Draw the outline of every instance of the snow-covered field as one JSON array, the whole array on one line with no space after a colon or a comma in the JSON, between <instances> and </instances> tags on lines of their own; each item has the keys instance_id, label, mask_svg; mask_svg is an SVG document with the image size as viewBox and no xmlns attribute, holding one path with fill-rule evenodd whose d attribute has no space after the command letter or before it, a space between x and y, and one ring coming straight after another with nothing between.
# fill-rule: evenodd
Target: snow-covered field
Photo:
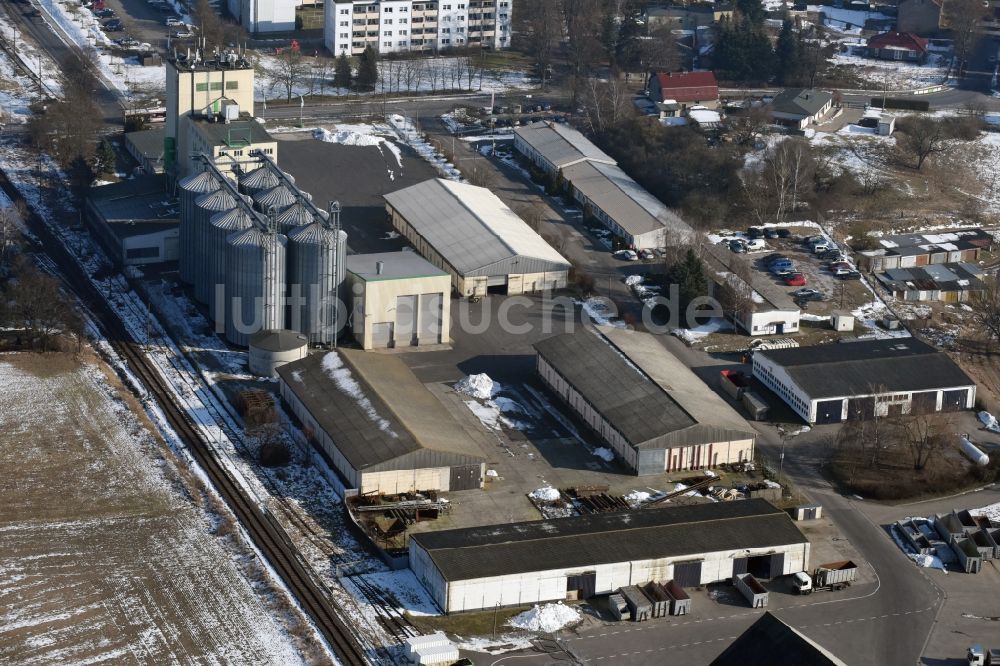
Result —
<instances>
[{"instance_id":1,"label":"snow-covered field","mask_svg":"<svg viewBox=\"0 0 1000 666\"><path fill-rule=\"evenodd\" d=\"M379 62L379 82L373 91L361 95L466 91L504 92L537 87L537 83L524 71L480 67L474 58L446 56L437 56L408 60L383 60ZM333 61L304 56L303 60L307 66L302 76L293 81L292 96L329 95L346 96L350 91L333 87ZM288 94L286 82L289 77L280 75L279 56L260 54L256 56L257 100L286 98Z\"/></svg>"},{"instance_id":2,"label":"snow-covered field","mask_svg":"<svg viewBox=\"0 0 1000 666\"><path fill-rule=\"evenodd\" d=\"M864 46L846 44L847 52L834 54L829 60L832 65L851 67L858 78L873 89L902 90L912 90L943 84L948 73L949 56L939 54L930 54L924 64L882 60L865 57L861 54Z\"/></svg>"},{"instance_id":3,"label":"snow-covered field","mask_svg":"<svg viewBox=\"0 0 1000 666\"><path fill-rule=\"evenodd\" d=\"M266 575L209 498L200 493L187 470L155 440L145 424L130 409L93 359L79 364L69 356L0 355L0 392L5 395L0 420L4 446L0 447L0 465L15 483L0 486L0 662L24 664L83 663L249 663L296 664L308 662L280 618L288 617L267 592Z\"/></svg>"}]
</instances>

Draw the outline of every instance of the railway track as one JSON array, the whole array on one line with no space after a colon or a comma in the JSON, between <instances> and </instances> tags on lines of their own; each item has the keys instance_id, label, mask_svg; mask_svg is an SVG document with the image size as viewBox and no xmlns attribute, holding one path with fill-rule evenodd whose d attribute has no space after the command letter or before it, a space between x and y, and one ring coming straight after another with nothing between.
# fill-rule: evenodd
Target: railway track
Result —
<instances>
[{"instance_id":1,"label":"railway track","mask_svg":"<svg viewBox=\"0 0 1000 666\"><path fill-rule=\"evenodd\" d=\"M168 421L246 531L257 548L296 598L341 662L347 666L367 666L370 662L368 656L340 615L336 607L311 578L283 530L266 509L249 500L211 449L186 411L177 404L164 379L132 338L127 326L89 279L75 259L12 184L4 173L0 171L0 188L15 202L22 203L29 210L27 225L40 241L43 249L61 273L66 285L93 315L108 341L159 405Z\"/></svg>"}]
</instances>

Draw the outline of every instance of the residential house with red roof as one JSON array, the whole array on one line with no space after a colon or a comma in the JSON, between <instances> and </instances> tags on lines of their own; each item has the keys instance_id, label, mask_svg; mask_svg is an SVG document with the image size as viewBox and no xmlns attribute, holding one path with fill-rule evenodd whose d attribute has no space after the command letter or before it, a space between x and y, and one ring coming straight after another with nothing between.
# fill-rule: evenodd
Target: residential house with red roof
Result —
<instances>
[{"instance_id":1,"label":"residential house with red roof","mask_svg":"<svg viewBox=\"0 0 1000 666\"><path fill-rule=\"evenodd\" d=\"M693 106L701 106L711 109L718 108L719 94L718 84L713 71L700 71L698 72L655 72L650 75L647 87L651 101L660 104L671 101L676 103L678 111L683 112Z\"/></svg>"},{"instance_id":2,"label":"residential house with red roof","mask_svg":"<svg viewBox=\"0 0 1000 666\"><path fill-rule=\"evenodd\" d=\"M927 55L928 40L914 34L895 31L891 31L875 35L868 39L866 50L868 57L881 59L914 62L923 62Z\"/></svg>"}]
</instances>

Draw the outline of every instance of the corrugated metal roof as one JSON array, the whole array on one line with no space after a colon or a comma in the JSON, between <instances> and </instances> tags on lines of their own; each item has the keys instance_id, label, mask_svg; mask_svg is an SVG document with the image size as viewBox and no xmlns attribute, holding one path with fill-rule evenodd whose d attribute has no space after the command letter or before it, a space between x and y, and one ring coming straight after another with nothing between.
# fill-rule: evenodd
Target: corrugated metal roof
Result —
<instances>
[{"instance_id":1,"label":"corrugated metal roof","mask_svg":"<svg viewBox=\"0 0 1000 666\"><path fill-rule=\"evenodd\" d=\"M465 432L398 357L344 349L333 352L314 354L276 369L280 378L298 398L354 469L365 472L478 463L483 459L473 450ZM330 353L338 356L344 371L336 378L330 373L337 360L325 367L324 361ZM399 466L402 461L412 466Z\"/></svg>"},{"instance_id":2,"label":"corrugated metal roof","mask_svg":"<svg viewBox=\"0 0 1000 666\"><path fill-rule=\"evenodd\" d=\"M419 278L424 277L447 276L447 273L414 252L401 251L399 252L390 252L348 255L346 259L346 270L360 278L366 281L374 281ZM378 262L382 262L382 273L378 272Z\"/></svg>"},{"instance_id":3,"label":"corrugated metal roof","mask_svg":"<svg viewBox=\"0 0 1000 666\"><path fill-rule=\"evenodd\" d=\"M611 164L617 164L614 159L602 151L581 133L566 124L540 121L515 129L515 134L551 163L559 169L586 159Z\"/></svg>"},{"instance_id":4,"label":"corrugated metal roof","mask_svg":"<svg viewBox=\"0 0 1000 666\"><path fill-rule=\"evenodd\" d=\"M615 338L611 340L599 331L587 329L542 340L534 345L536 351L618 431L634 448L645 450L740 439L754 438L754 431L711 390L700 390L704 383L647 334L636 332L621 334L604 331ZM634 342L625 337L637 336Z\"/></svg>"},{"instance_id":5,"label":"corrugated metal roof","mask_svg":"<svg viewBox=\"0 0 1000 666\"><path fill-rule=\"evenodd\" d=\"M694 233L690 226L631 178L617 166L592 162L582 162L563 169L563 177L632 236L636 236L661 229L692 237Z\"/></svg>"},{"instance_id":6,"label":"corrugated metal roof","mask_svg":"<svg viewBox=\"0 0 1000 666\"><path fill-rule=\"evenodd\" d=\"M488 189L441 179L432 179L386 195L385 199L458 273L465 274L514 258L522 257L542 261L541 272L567 270L570 264Z\"/></svg>"},{"instance_id":7,"label":"corrugated metal roof","mask_svg":"<svg viewBox=\"0 0 1000 666\"><path fill-rule=\"evenodd\" d=\"M412 534L411 543L425 550L446 581L455 581L532 572L541 570L584 567L611 563L671 557L697 557L707 553L802 544L808 542L787 514L764 500L755 499L590 515Z\"/></svg>"}]
</instances>

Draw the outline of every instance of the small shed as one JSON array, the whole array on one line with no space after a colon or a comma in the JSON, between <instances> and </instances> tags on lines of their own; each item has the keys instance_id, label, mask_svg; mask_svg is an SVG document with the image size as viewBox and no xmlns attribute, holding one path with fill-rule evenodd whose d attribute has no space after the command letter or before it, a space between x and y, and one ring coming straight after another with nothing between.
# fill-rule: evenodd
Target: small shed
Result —
<instances>
[{"instance_id":1,"label":"small shed","mask_svg":"<svg viewBox=\"0 0 1000 666\"><path fill-rule=\"evenodd\" d=\"M818 504L813 504L796 507L790 510L793 520L798 521L818 519L822 517L822 506Z\"/></svg>"},{"instance_id":2,"label":"small shed","mask_svg":"<svg viewBox=\"0 0 1000 666\"><path fill-rule=\"evenodd\" d=\"M691 599L684 589L678 584L673 579L664 584L664 588L671 598L671 602L670 615L685 615L690 611L691 603Z\"/></svg>"},{"instance_id":3,"label":"small shed","mask_svg":"<svg viewBox=\"0 0 1000 666\"><path fill-rule=\"evenodd\" d=\"M620 588L619 592L624 598L630 614L633 621L638 622L644 621L650 619L652 612L652 605L649 600L643 592L638 586L631 585Z\"/></svg>"},{"instance_id":4,"label":"small shed","mask_svg":"<svg viewBox=\"0 0 1000 666\"><path fill-rule=\"evenodd\" d=\"M834 330L840 332L851 332L854 330L855 318L852 313L845 311L833 311L831 318L831 323Z\"/></svg>"},{"instance_id":5,"label":"small shed","mask_svg":"<svg viewBox=\"0 0 1000 666\"><path fill-rule=\"evenodd\" d=\"M881 136L889 136L894 132L895 126L895 116L887 113L882 113L879 118L878 125L878 134Z\"/></svg>"}]
</instances>

